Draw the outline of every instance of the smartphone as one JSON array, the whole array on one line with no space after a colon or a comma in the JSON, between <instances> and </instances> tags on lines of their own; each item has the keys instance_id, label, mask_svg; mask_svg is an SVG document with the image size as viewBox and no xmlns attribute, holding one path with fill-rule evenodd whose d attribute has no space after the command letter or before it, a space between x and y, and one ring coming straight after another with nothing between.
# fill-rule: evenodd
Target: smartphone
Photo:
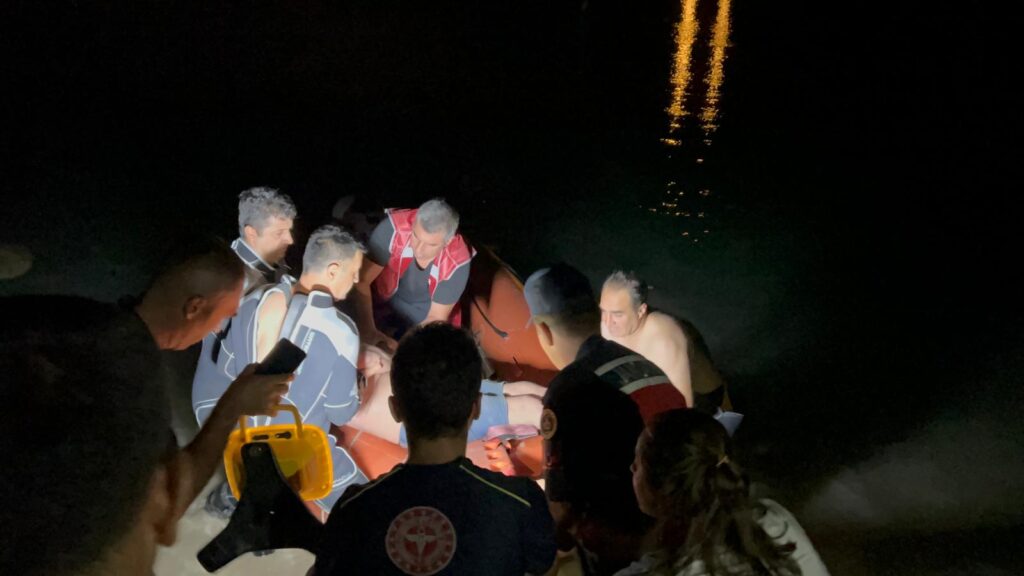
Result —
<instances>
[{"instance_id":1,"label":"smartphone","mask_svg":"<svg viewBox=\"0 0 1024 576\"><path fill-rule=\"evenodd\" d=\"M274 347L261 363L260 362L255 370L256 374L266 375L289 374L293 373L299 366L305 358L306 354L303 350L286 339L282 338Z\"/></svg>"}]
</instances>

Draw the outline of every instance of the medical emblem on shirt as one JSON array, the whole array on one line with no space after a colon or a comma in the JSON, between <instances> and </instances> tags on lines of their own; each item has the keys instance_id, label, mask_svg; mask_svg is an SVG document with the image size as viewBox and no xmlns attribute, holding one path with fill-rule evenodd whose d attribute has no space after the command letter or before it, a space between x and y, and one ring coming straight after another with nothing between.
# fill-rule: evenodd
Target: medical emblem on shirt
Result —
<instances>
[{"instance_id":1,"label":"medical emblem on shirt","mask_svg":"<svg viewBox=\"0 0 1024 576\"><path fill-rule=\"evenodd\" d=\"M558 425L557 417L554 412L549 408L544 408L541 416L540 425L540 431L544 440L551 440L557 431Z\"/></svg>"},{"instance_id":2,"label":"medical emblem on shirt","mask_svg":"<svg viewBox=\"0 0 1024 576\"><path fill-rule=\"evenodd\" d=\"M454 555L456 548L456 533L450 520L440 511L431 507L413 507L404 511L394 518L389 527L386 537L386 548L389 559L405 574L419 576L427 576L437 573L448 565Z\"/></svg>"}]
</instances>

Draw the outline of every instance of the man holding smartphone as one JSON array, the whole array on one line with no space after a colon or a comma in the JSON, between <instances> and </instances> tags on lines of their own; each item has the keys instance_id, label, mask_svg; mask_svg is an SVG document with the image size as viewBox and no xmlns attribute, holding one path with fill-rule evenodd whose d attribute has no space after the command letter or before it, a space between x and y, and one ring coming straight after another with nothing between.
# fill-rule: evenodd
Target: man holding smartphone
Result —
<instances>
[{"instance_id":1,"label":"man holding smartphone","mask_svg":"<svg viewBox=\"0 0 1024 576\"><path fill-rule=\"evenodd\" d=\"M163 350L183 350L197 343L207 333L235 313L243 285L243 267L231 249L222 241L210 239L192 242L182 246L153 281L144 295L133 307L135 314L145 325L157 347ZM178 516L182 515L219 467L225 445L240 416L271 413L281 395L287 391L291 375L254 375L255 366L248 366L233 380L213 405L198 434L182 451L184 473L187 481L176 503Z\"/></svg>"}]
</instances>

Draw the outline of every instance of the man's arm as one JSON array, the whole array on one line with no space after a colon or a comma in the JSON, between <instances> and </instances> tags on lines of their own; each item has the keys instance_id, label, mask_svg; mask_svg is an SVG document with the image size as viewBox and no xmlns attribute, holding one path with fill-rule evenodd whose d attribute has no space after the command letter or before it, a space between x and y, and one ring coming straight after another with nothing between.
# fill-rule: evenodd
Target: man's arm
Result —
<instances>
[{"instance_id":1,"label":"man's arm","mask_svg":"<svg viewBox=\"0 0 1024 576\"><path fill-rule=\"evenodd\" d=\"M430 308L426 317L419 325L425 325L436 321L447 322L452 310L461 297L468 282L470 266L469 262L455 271L449 279L440 283L434 291Z\"/></svg>"},{"instance_id":2,"label":"man's arm","mask_svg":"<svg viewBox=\"0 0 1024 576\"><path fill-rule=\"evenodd\" d=\"M368 251L360 269L359 281L353 291L353 301L355 309L355 320L359 330L361 341L368 344L380 346L392 352L398 347L395 340L381 333L376 327L373 315L372 283L380 275L390 258L391 241L395 233L394 228L389 219L385 218L376 227L372 233L367 247Z\"/></svg>"},{"instance_id":3,"label":"man's arm","mask_svg":"<svg viewBox=\"0 0 1024 576\"><path fill-rule=\"evenodd\" d=\"M378 330L373 317L373 301L371 291L372 282L384 268L364 258L362 271L360 275L360 281L355 288L353 301L355 305L355 319L360 333L361 341L367 344L379 347L393 354L397 347L397 341L393 338Z\"/></svg>"},{"instance_id":4,"label":"man's arm","mask_svg":"<svg viewBox=\"0 0 1024 576\"><path fill-rule=\"evenodd\" d=\"M257 317L256 334L256 355L255 362L261 362L272 349L281 337L280 332L284 322L287 311L285 295L276 291L268 295L260 307Z\"/></svg>"},{"instance_id":5,"label":"man's arm","mask_svg":"<svg viewBox=\"0 0 1024 576\"><path fill-rule=\"evenodd\" d=\"M361 335L371 335L377 333L373 313L372 284L383 270L383 266L374 262L369 258L364 258L362 264L359 275L359 281L354 287L353 293L355 308L356 322ZM374 342L367 342L373 344Z\"/></svg>"},{"instance_id":6,"label":"man's arm","mask_svg":"<svg viewBox=\"0 0 1024 576\"><path fill-rule=\"evenodd\" d=\"M426 325L438 321L443 322L447 322L454 306L454 304L440 304L433 301L426 317L420 322L420 326Z\"/></svg>"},{"instance_id":7,"label":"man's arm","mask_svg":"<svg viewBox=\"0 0 1024 576\"><path fill-rule=\"evenodd\" d=\"M183 515L191 503L203 489L221 462L228 437L242 415L273 414L273 408L288 389L288 383L295 377L291 374L279 375L254 375L255 365L249 365L230 386L217 403L213 411L193 441L183 449L184 487L176 507L178 518Z\"/></svg>"}]
</instances>

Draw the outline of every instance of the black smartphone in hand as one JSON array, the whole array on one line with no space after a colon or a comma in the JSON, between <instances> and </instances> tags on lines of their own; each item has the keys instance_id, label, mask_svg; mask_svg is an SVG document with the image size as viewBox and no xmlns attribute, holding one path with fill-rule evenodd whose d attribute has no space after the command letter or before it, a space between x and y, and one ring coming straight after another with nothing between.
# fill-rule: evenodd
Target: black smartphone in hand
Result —
<instances>
[{"instance_id":1,"label":"black smartphone in hand","mask_svg":"<svg viewBox=\"0 0 1024 576\"><path fill-rule=\"evenodd\" d=\"M266 375L291 374L296 370L305 358L306 354L303 350L286 339L282 338L274 347L262 362L260 362L255 370L255 374Z\"/></svg>"}]
</instances>

